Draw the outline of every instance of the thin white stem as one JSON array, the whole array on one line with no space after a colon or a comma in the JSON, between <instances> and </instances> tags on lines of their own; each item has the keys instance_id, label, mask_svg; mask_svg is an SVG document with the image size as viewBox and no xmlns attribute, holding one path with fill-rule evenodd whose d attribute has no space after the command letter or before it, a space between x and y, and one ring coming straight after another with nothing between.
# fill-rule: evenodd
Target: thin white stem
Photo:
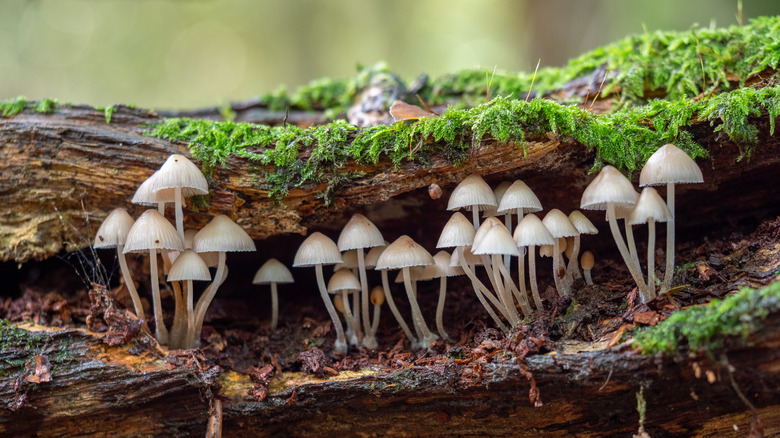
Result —
<instances>
[{"instance_id":1,"label":"thin white stem","mask_svg":"<svg viewBox=\"0 0 780 438\"><path fill-rule=\"evenodd\" d=\"M512 213L505 213L505 227L512 233ZM504 267L508 270L510 269L511 261L511 255L505 254L503 257ZM505 280L512 282L511 277Z\"/></svg>"},{"instance_id":2,"label":"thin white stem","mask_svg":"<svg viewBox=\"0 0 780 438\"><path fill-rule=\"evenodd\" d=\"M274 330L278 327L278 303L277 282L271 282L271 287L272 309L272 316L271 329Z\"/></svg>"},{"instance_id":3,"label":"thin white stem","mask_svg":"<svg viewBox=\"0 0 780 438\"><path fill-rule=\"evenodd\" d=\"M322 299L331 318L337 335L337 338L334 344L334 350L338 353L346 353L348 346L344 331L336 310L328 294L323 275L322 264L316 264L315 269L318 286Z\"/></svg>"},{"instance_id":4,"label":"thin white stem","mask_svg":"<svg viewBox=\"0 0 780 438\"><path fill-rule=\"evenodd\" d=\"M187 312L187 332L184 339L184 348L190 348L192 342L190 336L191 331L195 324L194 307L193 308L194 292L193 287L192 280L187 280L187 286L188 284L186 300Z\"/></svg>"},{"instance_id":5,"label":"thin white stem","mask_svg":"<svg viewBox=\"0 0 780 438\"><path fill-rule=\"evenodd\" d=\"M493 269L492 273L495 280L495 283L498 287L498 294L502 303L507 308L509 316L509 321L512 326L518 325L520 319L512 297L504 286L504 282L499 270L504 267L500 255L494 254L491 256L494 269Z\"/></svg>"},{"instance_id":6,"label":"thin white stem","mask_svg":"<svg viewBox=\"0 0 780 438\"><path fill-rule=\"evenodd\" d=\"M578 259L580 250L581 238L579 234L574 237L574 242L571 254L566 268L567 276L571 279L570 283L573 283L573 279L582 278L579 270L579 266Z\"/></svg>"},{"instance_id":7,"label":"thin white stem","mask_svg":"<svg viewBox=\"0 0 780 438\"><path fill-rule=\"evenodd\" d=\"M372 351L378 347L376 340L371 331L371 325L369 309L370 300L367 282L367 278L365 266L364 248L357 248L358 267L360 276L362 307L360 312L355 312L361 315L358 315L355 322L359 325L362 316L362 321L364 336L362 341L364 346Z\"/></svg>"},{"instance_id":8,"label":"thin white stem","mask_svg":"<svg viewBox=\"0 0 780 438\"><path fill-rule=\"evenodd\" d=\"M153 308L155 320L155 336L158 342L162 344L167 344L169 339L169 334L165 324L162 312L161 297L160 297L158 273L157 258L157 250L153 248L149 250L150 260L150 273L153 302Z\"/></svg>"},{"instance_id":9,"label":"thin white stem","mask_svg":"<svg viewBox=\"0 0 780 438\"><path fill-rule=\"evenodd\" d=\"M509 286L511 290L518 302L525 317L526 316L530 316L533 312L529 304L526 294L520 292L513 282L509 282ZM499 266L499 272L504 276L509 276L510 272L503 266Z\"/></svg>"},{"instance_id":10,"label":"thin white stem","mask_svg":"<svg viewBox=\"0 0 780 438\"><path fill-rule=\"evenodd\" d=\"M382 282L386 300L391 311L405 334L410 341L412 345L417 344L417 338L412 333L395 304L390 290L387 270L382 270L381 273Z\"/></svg>"},{"instance_id":11,"label":"thin white stem","mask_svg":"<svg viewBox=\"0 0 780 438\"><path fill-rule=\"evenodd\" d=\"M518 284L519 288L523 295L527 296L525 274L525 255L522 247L519 247L520 253L518 259ZM523 208L517 208L516 213L518 217L517 221L518 225L523 218Z\"/></svg>"},{"instance_id":12,"label":"thin white stem","mask_svg":"<svg viewBox=\"0 0 780 438\"><path fill-rule=\"evenodd\" d=\"M560 296L568 296L569 293L565 286L562 282L558 274L560 267L560 255L559 250L560 246L556 237L555 239L553 249L553 272L554 282L557 290Z\"/></svg>"},{"instance_id":13,"label":"thin white stem","mask_svg":"<svg viewBox=\"0 0 780 438\"><path fill-rule=\"evenodd\" d=\"M410 302L413 317L417 322L422 333L422 341L424 346L427 347L438 339L438 336L430 332L425 322L420 308L414 295L410 277L409 267L402 268L404 276L404 284L406 288L407 295Z\"/></svg>"},{"instance_id":14,"label":"thin white stem","mask_svg":"<svg viewBox=\"0 0 780 438\"><path fill-rule=\"evenodd\" d=\"M674 183L667 183L667 205L671 213L671 219L667 221L666 264L663 284L662 285L661 292L665 292L671 288L674 274L675 244L675 198Z\"/></svg>"},{"instance_id":15,"label":"thin white stem","mask_svg":"<svg viewBox=\"0 0 780 438\"><path fill-rule=\"evenodd\" d=\"M175 304L174 321L170 332L169 343L171 348L186 348L186 342L188 330L187 320L186 301L185 294L187 293L185 281L185 288L177 287L173 289L174 293ZM178 282L171 282L172 284L178 284Z\"/></svg>"},{"instance_id":16,"label":"thin white stem","mask_svg":"<svg viewBox=\"0 0 780 438\"><path fill-rule=\"evenodd\" d=\"M492 291L488 290L486 286L481 281L477 280L482 292L509 322L509 309L501 302L499 297ZM481 259L483 263L483 268L486 270L488 278L494 290L498 290L491 266L490 256L482 255ZM476 274L473 275L476 279Z\"/></svg>"},{"instance_id":17,"label":"thin white stem","mask_svg":"<svg viewBox=\"0 0 780 438\"><path fill-rule=\"evenodd\" d=\"M612 234L620 253L632 276L640 292L643 301L647 301L647 288L644 282L640 267L635 264L628 250L619 230L615 216L614 203L608 203L607 212L608 220Z\"/></svg>"},{"instance_id":18,"label":"thin white stem","mask_svg":"<svg viewBox=\"0 0 780 438\"><path fill-rule=\"evenodd\" d=\"M535 245L529 245L528 250L529 274L530 278L529 282L531 287L533 297L537 310L543 310L543 306L542 301L540 297L536 276L535 259Z\"/></svg>"},{"instance_id":19,"label":"thin white stem","mask_svg":"<svg viewBox=\"0 0 780 438\"><path fill-rule=\"evenodd\" d=\"M372 323L371 328L371 332L374 337L376 336L376 331L377 333L379 323L380 321L381 305L377 304L374 304L374 310Z\"/></svg>"},{"instance_id":20,"label":"thin white stem","mask_svg":"<svg viewBox=\"0 0 780 438\"><path fill-rule=\"evenodd\" d=\"M647 278L648 294L651 299L655 297L655 274L654 270L655 268L654 264L655 234L655 222L654 218L648 218L648 238L647 261Z\"/></svg>"},{"instance_id":21,"label":"thin white stem","mask_svg":"<svg viewBox=\"0 0 780 438\"><path fill-rule=\"evenodd\" d=\"M440 278L440 288L436 314L436 323L438 332L441 337L448 342L452 342L452 340L449 336L444 329L443 324L443 313L446 296L447 278L445 275Z\"/></svg>"},{"instance_id":22,"label":"thin white stem","mask_svg":"<svg viewBox=\"0 0 780 438\"><path fill-rule=\"evenodd\" d=\"M633 228L628 222L628 218L624 218L624 225L626 236L626 242L631 256L634 262L637 266L641 266L638 256L638 253L633 233Z\"/></svg>"},{"instance_id":23,"label":"thin white stem","mask_svg":"<svg viewBox=\"0 0 780 438\"><path fill-rule=\"evenodd\" d=\"M586 283L587 284L592 286L594 284L591 275L591 270L589 269L583 270L584 272L584 276Z\"/></svg>"},{"instance_id":24,"label":"thin white stem","mask_svg":"<svg viewBox=\"0 0 780 438\"><path fill-rule=\"evenodd\" d=\"M195 314L195 326L191 327L188 335L190 346L195 347L199 345L201 333L206 311L215 296L218 289L224 280L223 278L225 269L226 259L226 252L220 251L218 254L218 265L214 278L197 302L194 312Z\"/></svg>"},{"instance_id":25,"label":"thin white stem","mask_svg":"<svg viewBox=\"0 0 780 438\"><path fill-rule=\"evenodd\" d=\"M344 315L348 325L354 327L355 327L356 323L352 314L352 311L350 307L349 300L346 293L342 293L340 299L341 297L345 310ZM349 342L355 345L359 345L362 341L362 336L359 330L355 330L355 339ZM359 293L358 291L353 293Z\"/></svg>"},{"instance_id":26,"label":"thin white stem","mask_svg":"<svg viewBox=\"0 0 780 438\"><path fill-rule=\"evenodd\" d=\"M477 229L479 228L479 208L475 205L476 206L472 206L472 217L474 228Z\"/></svg>"},{"instance_id":27,"label":"thin white stem","mask_svg":"<svg viewBox=\"0 0 780 438\"><path fill-rule=\"evenodd\" d=\"M461 266L469 279L472 281L472 286L476 295L480 302L499 328L504 332L509 332L509 328L503 323L493 310L489 303L485 299L485 297L482 292L490 293L489 292L486 287L478 279L469 265L465 262L464 255L464 247L461 246L456 248ZM500 311L500 304L497 300L494 304Z\"/></svg>"},{"instance_id":28,"label":"thin white stem","mask_svg":"<svg viewBox=\"0 0 780 438\"><path fill-rule=\"evenodd\" d=\"M142 322L144 326L146 326L145 317L142 303L135 286L127 264L126 258L123 252L124 245L117 245L117 255L124 281L133 304L136 315Z\"/></svg>"},{"instance_id":29,"label":"thin white stem","mask_svg":"<svg viewBox=\"0 0 780 438\"><path fill-rule=\"evenodd\" d=\"M182 205L183 201L182 191L181 187L175 187L175 213L176 227L181 239L184 243L183 217Z\"/></svg>"}]
</instances>

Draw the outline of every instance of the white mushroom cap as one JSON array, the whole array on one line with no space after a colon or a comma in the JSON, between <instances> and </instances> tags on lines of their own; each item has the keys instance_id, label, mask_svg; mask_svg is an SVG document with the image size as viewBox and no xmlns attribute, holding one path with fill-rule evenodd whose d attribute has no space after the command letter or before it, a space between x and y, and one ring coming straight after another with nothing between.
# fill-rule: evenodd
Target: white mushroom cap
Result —
<instances>
[{"instance_id":1,"label":"white mushroom cap","mask_svg":"<svg viewBox=\"0 0 780 438\"><path fill-rule=\"evenodd\" d=\"M208 268L206 264L198 254L193 251L188 249L180 253L170 268L167 278L168 282L177 281L189 280L206 281L211 280L211 276Z\"/></svg>"},{"instance_id":2,"label":"white mushroom cap","mask_svg":"<svg viewBox=\"0 0 780 438\"><path fill-rule=\"evenodd\" d=\"M495 195L488 185L481 176L474 174L468 176L456 186L449 199L447 210L456 210L462 208L469 210L476 208L480 210L484 210L488 208L497 206Z\"/></svg>"},{"instance_id":3,"label":"white mushroom cap","mask_svg":"<svg viewBox=\"0 0 780 438\"><path fill-rule=\"evenodd\" d=\"M385 241L385 244L382 246L377 246L372 248L366 253L365 258L365 264L366 268L371 269L375 268L377 260L381 254L384 250L388 242Z\"/></svg>"},{"instance_id":4,"label":"white mushroom cap","mask_svg":"<svg viewBox=\"0 0 780 438\"><path fill-rule=\"evenodd\" d=\"M160 249L182 251L184 250L184 245L175 227L156 210L152 209L145 211L135 222L129 231L125 241L124 253L135 252L143 252L153 249Z\"/></svg>"},{"instance_id":5,"label":"white mushroom cap","mask_svg":"<svg viewBox=\"0 0 780 438\"><path fill-rule=\"evenodd\" d=\"M502 197L497 210L498 214L513 213L519 208L522 208L523 213L528 213L537 212L542 210L542 206L538 198L528 186L522 180L516 180L507 190Z\"/></svg>"},{"instance_id":6,"label":"white mushroom cap","mask_svg":"<svg viewBox=\"0 0 780 438\"><path fill-rule=\"evenodd\" d=\"M259 268L254 277L252 283L257 284L284 283L293 283L294 281L292 274L286 266L273 257L267 261Z\"/></svg>"},{"instance_id":7,"label":"white mushroom cap","mask_svg":"<svg viewBox=\"0 0 780 438\"><path fill-rule=\"evenodd\" d=\"M472 223L460 212L455 212L446 224L443 229L437 244L437 248L444 248L462 246L468 246L472 245L476 231Z\"/></svg>"},{"instance_id":8,"label":"white mushroom cap","mask_svg":"<svg viewBox=\"0 0 780 438\"><path fill-rule=\"evenodd\" d=\"M225 215L221 214L216 216L193 237L193 249L197 252L238 252L255 251L256 249L254 242L250 236L238 225Z\"/></svg>"},{"instance_id":9,"label":"white mushroom cap","mask_svg":"<svg viewBox=\"0 0 780 438\"><path fill-rule=\"evenodd\" d=\"M575 227L578 230L579 234L598 234L598 230L592 223L583 213L578 210L575 210L570 213L568 217L571 222Z\"/></svg>"},{"instance_id":10,"label":"white mushroom cap","mask_svg":"<svg viewBox=\"0 0 780 438\"><path fill-rule=\"evenodd\" d=\"M548 230L537 216L533 214L528 214L520 221L513 234L513 239L518 246L531 246L552 245L555 240Z\"/></svg>"},{"instance_id":11,"label":"white mushroom cap","mask_svg":"<svg viewBox=\"0 0 780 438\"><path fill-rule=\"evenodd\" d=\"M582 255L580 259L581 267L586 270L588 270L592 269L595 263L595 261L594 256L592 252L588 250L586 250Z\"/></svg>"},{"instance_id":12,"label":"white mushroom cap","mask_svg":"<svg viewBox=\"0 0 780 438\"><path fill-rule=\"evenodd\" d=\"M377 263L376 270L397 269L414 266L426 266L434 263L433 258L430 253L408 236L403 235L390 244L380 256Z\"/></svg>"},{"instance_id":13,"label":"white mushroom cap","mask_svg":"<svg viewBox=\"0 0 780 438\"><path fill-rule=\"evenodd\" d=\"M172 189L178 187L182 188L182 192L183 196L201 195L208 194L208 184L201 170L185 157L179 154L175 154L170 156L157 172L152 184L152 191L156 192L165 189Z\"/></svg>"},{"instance_id":14,"label":"white mushroom cap","mask_svg":"<svg viewBox=\"0 0 780 438\"><path fill-rule=\"evenodd\" d=\"M370 248L384 245L384 240L378 228L367 218L361 214L354 214L345 226L339 236L338 241L339 250L343 251L360 248Z\"/></svg>"},{"instance_id":15,"label":"white mushroom cap","mask_svg":"<svg viewBox=\"0 0 780 438\"><path fill-rule=\"evenodd\" d=\"M502 181L493 191L494 195L496 199L496 202L499 206L503 196L507 190L513 183L509 181ZM483 217L497 216L497 207L487 207L483 212Z\"/></svg>"},{"instance_id":16,"label":"white mushroom cap","mask_svg":"<svg viewBox=\"0 0 780 438\"><path fill-rule=\"evenodd\" d=\"M560 209L553 209L547 213L542 221L545 227L549 230L551 235L555 238L580 235L578 231L566 215Z\"/></svg>"},{"instance_id":17,"label":"white mushroom cap","mask_svg":"<svg viewBox=\"0 0 780 438\"><path fill-rule=\"evenodd\" d=\"M352 249L342 252L342 258L343 262L338 264L334 265L334 272L342 268L346 268L351 269L358 268L358 258L356 249Z\"/></svg>"},{"instance_id":18,"label":"white mushroom cap","mask_svg":"<svg viewBox=\"0 0 780 438\"><path fill-rule=\"evenodd\" d=\"M653 153L644 166L640 174L640 186L645 186L664 185L668 183L703 183L703 174L695 161L682 150L672 144L666 144Z\"/></svg>"},{"instance_id":19,"label":"white mushroom cap","mask_svg":"<svg viewBox=\"0 0 780 438\"><path fill-rule=\"evenodd\" d=\"M455 267L450 267L451 255L446 251L443 250L438 252L433 256L434 260L434 264L425 267L420 275L418 279L423 281L437 278L464 275L463 269L459 266Z\"/></svg>"},{"instance_id":20,"label":"white mushroom cap","mask_svg":"<svg viewBox=\"0 0 780 438\"><path fill-rule=\"evenodd\" d=\"M126 237L134 222L134 221L124 208L116 208L109 213L98 229L93 246L96 248L111 248L125 244Z\"/></svg>"},{"instance_id":21,"label":"white mushroom cap","mask_svg":"<svg viewBox=\"0 0 780 438\"><path fill-rule=\"evenodd\" d=\"M494 217L487 218L477 231L474 240L474 244L472 248L472 253L476 255L499 254L519 255L518 248L513 239L510 233L503 224Z\"/></svg>"},{"instance_id":22,"label":"white mushroom cap","mask_svg":"<svg viewBox=\"0 0 780 438\"><path fill-rule=\"evenodd\" d=\"M138 187L131 201L134 204L145 205L149 206L156 205L161 202L165 202L167 203L175 201L175 190L171 189L155 190L156 179L159 172L155 172Z\"/></svg>"},{"instance_id":23,"label":"white mushroom cap","mask_svg":"<svg viewBox=\"0 0 780 438\"><path fill-rule=\"evenodd\" d=\"M329 293L333 294L337 292L343 292L347 293L351 292L360 291L361 287L359 280L348 268L342 268L335 272L328 282L327 289Z\"/></svg>"},{"instance_id":24,"label":"white mushroom cap","mask_svg":"<svg viewBox=\"0 0 780 438\"><path fill-rule=\"evenodd\" d=\"M334 264L343 262L342 257L335 243L330 238L319 232L315 232L308 236L300 246L294 258L293 267L308 267L320 264Z\"/></svg>"},{"instance_id":25,"label":"white mushroom cap","mask_svg":"<svg viewBox=\"0 0 780 438\"><path fill-rule=\"evenodd\" d=\"M590 184L585 190L582 196L580 208L591 210L606 210L608 203L613 203L617 206L631 207L637 203L638 195L630 181L615 168L612 166L604 166L600 173Z\"/></svg>"},{"instance_id":26,"label":"white mushroom cap","mask_svg":"<svg viewBox=\"0 0 780 438\"><path fill-rule=\"evenodd\" d=\"M463 253L467 264L474 266L482 266L483 264L481 257L473 254L471 251L471 246L466 246L468 247L464 247ZM458 255L458 251L453 251L450 260L450 267L452 268L461 267L460 260Z\"/></svg>"},{"instance_id":27,"label":"white mushroom cap","mask_svg":"<svg viewBox=\"0 0 780 438\"><path fill-rule=\"evenodd\" d=\"M647 223L652 218L656 222L665 222L672 219L671 211L655 189L649 187L645 187L640 196L639 200L627 219L629 224L632 225Z\"/></svg>"}]
</instances>

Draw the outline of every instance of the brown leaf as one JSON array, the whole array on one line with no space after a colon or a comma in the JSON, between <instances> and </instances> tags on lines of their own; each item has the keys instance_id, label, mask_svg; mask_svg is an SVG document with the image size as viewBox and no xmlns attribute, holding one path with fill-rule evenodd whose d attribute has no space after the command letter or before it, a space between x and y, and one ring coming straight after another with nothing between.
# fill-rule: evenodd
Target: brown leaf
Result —
<instances>
[{"instance_id":1,"label":"brown leaf","mask_svg":"<svg viewBox=\"0 0 780 438\"><path fill-rule=\"evenodd\" d=\"M51 379L51 364L46 356L38 355L34 356L35 366L34 373L33 375L25 376L25 380L29 382L34 383L49 382Z\"/></svg>"},{"instance_id":2,"label":"brown leaf","mask_svg":"<svg viewBox=\"0 0 780 438\"><path fill-rule=\"evenodd\" d=\"M633 316L634 322L641 324L655 326L662 319L660 314L654 311L646 311L644 312L635 312Z\"/></svg>"},{"instance_id":3,"label":"brown leaf","mask_svg":"<svg viewBox=\"0 0 780 438\"><path fill-rule=\"evenodd\" d=\"M425 117L435 117L436 115L428 112L416 105L411 105L397 99L391 106L389 111L395 121L408 120L416 120Z\"/></svg>"}]
</instances>

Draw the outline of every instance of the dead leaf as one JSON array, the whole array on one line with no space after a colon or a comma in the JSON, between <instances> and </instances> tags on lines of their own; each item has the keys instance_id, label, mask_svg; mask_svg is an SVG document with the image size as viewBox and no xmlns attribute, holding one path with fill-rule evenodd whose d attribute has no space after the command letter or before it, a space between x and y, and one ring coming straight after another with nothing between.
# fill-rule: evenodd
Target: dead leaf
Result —
<instances>
[{"instance_id":1,"label":"dead leaf","mask_svg":"<svg viewBox=\"0 0 780 438\"><path fill-rule=\"evenodd\" d=\"M654 311L646 311L644 312L636 312L633 316L634 322L641 324L655 326L662 319L661 315Z\"/></svg>"},{"instance_id":2,"label":"dead leaf","mask_svg":"<svg viewBox=\"0 0 780 438\"><path fill-rule=\"evenodd\" d=\"M46 356L38 355L34 356L35 366L34 373L33 375L25 376L25 380L29 382L34 383L49 382L51 379L51 364Z\"/></svg>"},{"instance_id":3,"label":"dead leaf","mask_svg":"<svg viewBox=\"0 0 780 438\"><path fill-rule=\"evenodd\" d=\"M436 117L436 115L428 112L418 106L409 104L399 100L396 100L391 106L389 111L395 121L417 120L423 117Z\"/></svg>"}]
</instances>

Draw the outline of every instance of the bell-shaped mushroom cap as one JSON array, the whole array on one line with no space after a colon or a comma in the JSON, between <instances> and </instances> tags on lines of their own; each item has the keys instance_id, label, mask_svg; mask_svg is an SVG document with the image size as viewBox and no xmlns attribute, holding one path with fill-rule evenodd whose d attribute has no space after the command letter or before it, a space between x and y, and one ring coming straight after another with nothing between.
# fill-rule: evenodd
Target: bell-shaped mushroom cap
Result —
<instances>
[{"instance_id":1,"label":"bell-shaped mushroom cap","mask_svg":"<svg viewBox=\"0 0 780 438\"><path fill-rule=\"evenodd\" d=\"M578 231L566 215L558 209L553 209L547 213L542 221L545 227L549 230L551 235L555 238L580 235Z\"/></svg>"},{"instance_id":2,"label":"bell-shaped mushroom cap","mask_svg":"<svg viewBox=\"0 0 780 438\"><path fill-rule=\"evenodd\" d=\"M182 192L183 196L201 195L208 194L208 184L201 170L185 157L179 154L175 154L170 156L157 172L152 184L152 190L156 192L165 189L172 189L178 187L182 188Z\"/></svg>"},{"instance_id":3,"label":"bell-shaped mushroom cap","mask_svg":"<svg viewBox=\"0 0 780 438\"><path fill-rule=\"evenodd\" d=\"M387 242L382 246L378 246L371 248L365 256L365 265L367 269L374 269L377 261L379 257L384 250Z\"/></svg>"},{"instance_id":4,"label":"bell-shaped mushroom cap","mask_svg":"<svg viewBox=\"0 0 780 438\"><path fill-rule=\"evenodd\" d=\"M254 242L248 234L238 225L225 215L221 214L216 216L193 237L193 250L197 252L238 252L255 251L256 249Z\"/></svg>"},{"instance_id":5,"label":"bell-shaped mushroom cap","mask_svg":"<svg viewBox=\"0 0 780 438\"><path fill-rule=\"evenodd\" d=\"M337 311L343 314L347 311L344 305L344 299L341 292L339 292L334 294L333 300L333 304Z\"/></svg>"},{"instance_id":6,"label":"bell-shaped mushroom cap","mask_svg":"<svg viewBox=\"0 0 780 438\"><path fill-rule=\"evenodd\" d=\"M595 263L595 261L594 256L592 252L588 250L586 250L582 255L580 259L581 267L586 270L588 270L592 269Z\"/></svg>"},{"instance_id":7,"label":"bell-shaped mushroom cap","mask_svg":"<svg viewBox=\"0 0 780 438\"><path fill-rule=\"evenodd\" d=\"M134 222L134 221L124 208L117 208L112 210L100 226L97 232L93 246L96 248L111 248L125 244L126 237Z\"/></svg>"},{"instance_id":8,"label":"bell-shaped mushroom cap","mask_svg":"<svg viewBox=\"0 0 780 438\"><path fill-rule=\"evenodd\" d=\"M466 261L466 264L473 266L482 266L483 264L481 257L472 253L470 246L466 246L463 251L464 257ZM450 267L455 268L459 267L462 269L460 264L460 260L458 255L458 251L453 251L450 260Z\"/></svg>"},{"instance_id":9,"label":"bell-shaped mushroom cap","mask_svg":"<svg viewBox=\"0 0 780 438\"><path fill-rule=\"evenodd\" d=\"M129 231L125 241L124 253L135 252L143 252L153 249L160 249L180 251L184 251L184 245L175 227L156 210L152 209L145 211L135 222Z\"/></svg>"},{"instance_id":10,"label":"bell-shaped mushroom cap","mask_svg":"<svg viewBox=\"0 0 780 438\"><path fill-rule=\"evenodd\" d=\"M522 208L523 213L528 213L537 212L542 210L542 206L538 198L528 186L522 180L516 180L507 190L502 197L497 210L498 214L513 213L519 208Z\"/></svg>"},{"instance_id":11,"label":"bell-shaped mushroom cap","mask_svg":"<svg viewBox=\"0 0 780 438\"><path fill-rule=\"evenodd\" d=\"M540 245L539 248L539 256L544 257L552 257L554 250L554 246L552 245Z\"/></svg>"},{"instance_id":12,"label":"bell-shaped mushroom cap","mask_svg":"<svg viewBox=\"0 0 780 438\"><path fill-rule=\"evenodd\" d=\"M641 172L639 182L642 187L646 186L663 185L670 183L703 183L703 174L695 161L682 150L672 144L666 144L653 153L646 163Z\"/></svg>"},{"instance_id":13,"label":"bell-shaped mushroom cap","mask_svg":"<svg viewBox=\"0 0 780 438\"><path fill-rule=\"evenodd\" d=\"M513 239L510 233L503 224L494 217L485 220L476 233L472 249L472 253L476 255L499 254L519 255L518 248Z\"/></svg>"},{"instance_id":14,"label":"bell-shaped mushroom cap","mask_svg":"<svg viewBox=\"0 0 780 438\"><path fill-rule=\"evenodd\" d=\"M433 256L434 264L425 267L419 277L418 280L424 281L438 278L455 276L464 274L463 269L459 267L450 267L451 255L446 251L443 250L438 252Z\"/></svg>"},{"instance_id":15,"label":"bell-shaped mushroom cap","mask_svg":"<svg viewBox=\"0 0 780 438\"><path fill-rule=\"evenodd\" d=\"M360 248L370 248L384 245L384 240L379 230L371 221L361 214L354 214L345 226L339 236L338 241L339 250L343 251Z\"/></svg>"},{"instance_id":16,"label":"bell-shaped mushroom cap","mask_svg":"<svg viewBox=\"0 0 780 438\"><path fill-rule=\"evenodd\" d=\"M415 282L423 279L420 278L423 272L424 267L420 266L413 266L408 268L410 275L410 281ZM399 284L404 282L405 275L403 270L399 270L393 282Z\"/></svg>"},{"instance_id":17,"label":"bell-shaped mushroom cap","mask_svg":"<svg viewBox=\"0 0 780 438\"><path fill-rule=\"evenodd\" d=\"M493 191L497 204L500 205L503 195L512 184L512 182L508 181L502 181ZM483 217L497 216L497 207L489 207L483 210Z\"/></svg>"},{"instance_id":18,"label":"bell-shaped mushroom cap","mask_svg":"<svg viewBox=\"0 0 780 438\"><path fill-rule=\"evenodd\" d=\"M343 262L337 264L333 267L334 272L341 268L354 269L359 267L357 249L351 249L343 252L342 257Z\"/></svg>"},{"instance_id":19,"label":"bell-shaped mushroom cap","mask_svg":"<svg viewBox=\"0 0 780 438\"><path fill-rule=\"evenodd\" d=\"M578 210L575 210L570 213L568 217L570 221L574 226L580 234L598 234L598 230L592 223L583 213Z\"/></svg>"},{"instance_id":20,"label":"bell-shaped mushroom cap","mask_svg":"<svg viewBox=\"0 0 780 438\"><path fill-rule=\"evenodd\" d=\"M370 300L372 304L376 305L380 305L385 302L385 298L384 289L380 286L375 286L370 293Z\"/></svg>"},{"instance_id":21,"label":"bell-shaped mushroom cap","mask_svg":"<svg viewBox=\"0 0 780 438\"><path fill-rule=\"evenodd\" d=\"M446 224L443 229L437 244L436 248L444 248L462 246L472 246L476 231L472 223L460 212L455 212Z\"/></svg>"},{"instance_id":22,"label":"bell-shaped mushroom cap","mask_svg":"<svg viewBox=\"0 0 780 438\"><path fill-rule=\"evenodd\" d=\"M330 279L327 286L328 292L333 294L337 292L354 292L361 289L360 283L357 277L347 268L342 268L334 273Z\"/></svg>"},{"instance_id":23,"label":"bell-shaped mushroom cap","mask_svg":"<svg viewBox=\"0 0 780 438\"><path fill-rule=\"evenodd\" d=\"M293 276L286 266L273 257L267 261L259 268L254 277L252 283L257 284L284 283L293 283L294 281Z\"/></svg>"},{"instance_id":24,"label":"bell-shaped mushroom cap","mask_svg":"<svg viewBox=\"0 0 780 438\"><path fill-rule=\"evenodd\" d=\"M635 207L628 217L627 220L630 225L633 225L646 223L651 219L657 222L666 222L672 218L671 211L655 189L651 187L645 187L642 192L638 201Z\"/></svg>"},{"instance_id":25,"label":"bell-shaped mushroom cap","mask_svg":"<svg viewBox=\"0 0 780 438\"><path fill-rule=\"evenodd\" d=\"M447 210L456 210L462 208L470 210L476 208L480 210L484 210L488 208L497 206L495 195L488 185L481 176L474 174L468 176L456 186L449 199Z\"/></svg>"},{"instance_id":26,"label":"bell-shaped mushroom cap","mask_svg":"<svg viewBox=\"0 0 780 438\"><path fill-rule=\"evenodd\" d=\"M629 207L635 205L638 199L638 195L630 181L615 168L612 166L604 166L600 173L585 190L582 196L580 208L591 210L606 210L608 203L613 203L617 206Z\"/></svg>"},{"instance_id":27,"label":"bell-shaped mushroom cap","mask_svg":"<svg viewBox=\"0 0 780 438\"><path fill-rule=\"evenodd\" d=\"M300 246L294 258L293 267L308 267L320 264L334 264L344 262L335 242L320 232L316 232L308 236Z\"/></svg>"},{"instance_id":28,"label":"bell-shaped mushroom cap","mask_svg":"<svg viewBox=\"0 0 780 438\"><path fill-rule=\"evenodd\" d=\"M548 230L537 216L533 214L528 214L520 221L513 234L513 239L518 246L531 246L552 245L555 240Z\"/></svg>"},{"instance_id":29,"label":"bell-shaped mushroom cap","mask_svg":"<svg viewBox=\"0 0 780 438\"><path fill-rule=\"evenodd\" d=\"M397 239L385 249L378 259L376 269L378 270L397 269L414 266L426 266L434 263L433 258L430 253L408 236L404 235Z\"/></svg>"},{"instance_id":30,"label":"bell-shaped mushroom cap","mask_svg":"<svg viewBox=\"0 0 780 438\"><path fill-rule=\"evenodd\" d=\"M131 201L134 204L151 206L156 205L161 202L175 202L175 189L169 189L155 190L156 179L159 172L155 172L138 187Z\"/></svg>"},{"instance_id":31,"label":"bell-shaped mushroom cap","mask_svg":"<svg viewBox=\"0 0 780 438\"><path fill-rule=\"evenodd\" d=\"M185 229L184 232L184 244L186 249L192 249L194 236L198 233L198 229Z\"/></svg>"},{"instance_id":32,"label":"bell-shaped mushroom cap","mask_svg":"<svg viewBox=\"0 0 780 438\"><path fill-rule=\"evenodd\" d=\"M168 282L175 281L191 280L204 281L208 281L212 279L207 265L197 253L189 249L180 253L170 268L167 278Z\"/></svg>"}]
</instances>

